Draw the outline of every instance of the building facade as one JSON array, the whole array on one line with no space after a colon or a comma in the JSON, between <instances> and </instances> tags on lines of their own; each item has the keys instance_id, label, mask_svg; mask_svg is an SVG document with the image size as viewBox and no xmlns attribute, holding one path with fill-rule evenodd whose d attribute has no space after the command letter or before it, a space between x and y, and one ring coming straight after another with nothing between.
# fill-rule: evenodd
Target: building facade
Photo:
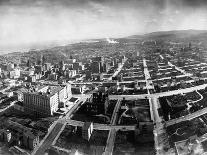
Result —
<instances>
[{"instance_id":1,"label":"building facade","mask_svg":"<svg viewBox=\"0 0 207 155\"><path fill-rule=\"evenodd\" d=\"M65 87L57 86L46 86L41 89L36 91L24 92L23 95L23 105L25 112L25 113L32 114L37 116L41 116L45 117L54 115L54 113L58 110L58 106L60 102L62 102L68 97L67 90L68 90L66 86Z\"/></svg>"}]
</instances>

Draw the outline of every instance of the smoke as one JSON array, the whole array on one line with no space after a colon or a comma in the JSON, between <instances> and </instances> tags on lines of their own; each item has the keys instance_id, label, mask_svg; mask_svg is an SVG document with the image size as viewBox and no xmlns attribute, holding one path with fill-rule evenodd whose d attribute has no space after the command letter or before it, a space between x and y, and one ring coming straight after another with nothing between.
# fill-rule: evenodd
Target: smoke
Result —
<instances>
[{"instance_id":1,"label":"smoke","mask_svg":"<svg viewBox=\"0 0 207 155\"><path fill-rule=\"evenodd\" d=\"M109 44L113 44L120 43L116 41L107 37L106 40Z\"/></svg>"}]
</instances>

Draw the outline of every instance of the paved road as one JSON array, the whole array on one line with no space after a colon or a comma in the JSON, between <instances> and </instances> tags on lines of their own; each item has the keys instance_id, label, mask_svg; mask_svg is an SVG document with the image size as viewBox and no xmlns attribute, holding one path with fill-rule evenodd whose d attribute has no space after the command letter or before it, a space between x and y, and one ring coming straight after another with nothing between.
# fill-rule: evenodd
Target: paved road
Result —
<instances>
[{"instance_id":1,"label":"paved road","mask_svg":"<svg viewBox=\"0 0 207 155\"><path fill-rule=\"evenodd\" d=\"M148 94L141 94L139 95L109 95L109 99L111 100L115 100L120 99L121 101L124 97L127 101L128 100L143 99L145 99L146 97L150 97L152 95Z\"/></svg>"},{"instance_id":2,"label":"paved road","mask_svg":"<svg viewBox=\"0 0 207 155\"><path fill-rule=\"evenodd\" d=\"M85 85L98 84L111 83L111 84L116 83L117 83L117 81L111 81L109 82L83 82L79 83L73 82L70 84L81 85ZM132 81L124 81L118 83L122 84L127 84L135 82L133 81L135 80ZM138 82L145 82L145 80L136 80Z\"/></svg>"},{"instance_id":3,"label":"paved road","mask_svg":"<svg viewBox=\"0 0 207 155\"><path fill-rule=\"evenodd\" d=\"M164 80L171 79L171 76L167 77L165 77L157 79L151 80L154 81L160 81ZM180 75L176 76L176 78L189 77L193 76L191 74L189 75Z\"/></svg>"},{"instance_id":4,"label":"paved road","mask_svg":"<svg viewBox=\"0 0 207 155\"><path fill-rule=\"evenodd\" d=\"M36 148L32 153L32 155L44 155L45 150L50 147L57 136L61 130L64 125L61 121L63 120L61 118L52 124L54 125L53 128L48 133L40 144L40 145L36 147ZM64 118L68 118L71 117L71 116L76 110L79 106L85 102L88 96L89 95L83 95L80 99L69 111ZM67 123L66 121L65 123Z\"/></svg>"},{"instance_id":5,"label":"paved road","mask_svg":"<svg viewBox=\"0 0 207 155\"><path fill-rule=\"evenodd\" d=\"M149 90L152 89L154 89L153 83L151 79L150 81L151 77L147 66L147 62L145 58L143 58L143 62L144 70L145 77L146 87L148 91L148 94L150 94Z\"/></svg>"},{"instance_id":6,"label":"paved road","mask_svg":"<svg viewBox=\"0 0 207 155\"><path fill-rule=\"evenodd\" d=\"M11 102L9 106L5 107L4 109L0 109L0 113L3 112L13 106L14 106L14 104L18 101L15 101Z\"/></svg>"},{"instance_id":7,"label":"paved road","mask_svg":"<svg viewBox=\"0 0 207 155\"><path fill-rule=\"evenodd\" d=\"M109 135L107 141L107 143L105 149L104 155L112 155L113 154L114 144L116 135L116 131L117 130L113 129L109 131Z\"/></svg>"},{"instance_id":8,"label":"paved road","mask_svg":"<svg viewBox=\"0 0 207 155\"><path fill-rule=\"evenodd\" d=\"M116 77L122 69L124 65L127 60L128 59L125 59L121 66L116 70L112 76L108 78L108 81L111 81L112 79L112 77Z\"/></svg>"},{"instance_id":9,"label":"paved road","mask_svg":"<svg viewBox=\"0 0 207 155\"><path fill-rule=\"evenodd\" d=\"M168 126L179 123L184 121L191 120L207 113L207 108L204 108L195 112L182 117L180 117L176 119L170 120L166 122L166 126Z\"/></svg>"},{"instance_id":10,"label":"paved road","mask_svg":"<svg viewBox=\"0 0 207 155\"><path fill-rule=\"evenodd\" d=\"M135 130L135 126L133 125L130 126L126 125L127 126L123 125L112 125L106 124L94 123L93 126L94 129L97 130L109 130L113 129L118 130ZM66 121L68 125L77 126L83 127L81 126L83 126L85 122L75 120L67 119L62 119L58 122L64 124Z\"/></svg>"},{"instance_id":11,"label":"paved road","mask_svg":"<svg viewBox=\"0 0 207 155\"><path fill-rule=\"evenodd\" d=\"M111 129L109 132L108 138L106 144L104 155L112 155L113 153L114 144L116 135L116 131L115 129ZM110 123L112 124L110 125L115 125L117 120L118 112L121 104L121 100L118 100L113 112L112 118Z\"/></svg>"},{"instance_id":12,"label":"paved road","mask_svg":"<svg viewBox=\"0 0 207 155\"><path fill-rule=\"evenodd\" d=\"M44 152L49 148L50 148L51 145L53 141L63 126L65 124L59 123L57 123L52 130L49 135L44 142L38 149L38 150L35 151L37 152L33 152L32 155L44 155Z\"/></svg>"},{"instance_id":13,"label":"paved road","mask_svg":"<svg viewBox=\"0 0 207 155\"><path fill-rule=\"evenodd\" d=\"M175 67L176 70L179 71L185 75L192 78L193 79L194 79L196 78L192 76L194 75L190 73L188 73L184 70L174 65L170 62L167 63L172 67Z\"/></svg>"},{"instance_id":14,"label":"paved road","mask_svg":"<svg viewBox=\"0 0 207 155\"><path fill-rule=\"evenodd\" d=\"M118 100L113 112L110 124L113 125L115 125L117 120L118 112L121 104L121 100Z\"/></svg>"},{"instance_id":15,"label":"paved road","mask_svg":"<svg viewBox=\"0 0 207 155\"><path fill-rule=\"evenodd\" d=\"M203 85L196 86L188 88L175 90L171 91L158 93L152 94L150 95L157 97L155 96L159 97L168 96L184 93L187 93L192 92L198 90L205 89L207 86L207 84L203 84Z\"/></svg>"},{"instance_id":16,"label":"paved road","mask_svg":"<svg viewBox=\"0 0 207 155\"><path fill-rule=\"evenodd\" d=\"M175 95L183 93L187 93L192 92L198 90L205 89L207 86L207 84L203 84L203 85L196 86L188 88L175 90L170 91L166 92L156 93L152 94L148 94L132 95L109 95L109 97L111 100L114 99L121 99L125 98L126 100L141 99L155 97L161 97Z\"/></svg>"}]
</instances>

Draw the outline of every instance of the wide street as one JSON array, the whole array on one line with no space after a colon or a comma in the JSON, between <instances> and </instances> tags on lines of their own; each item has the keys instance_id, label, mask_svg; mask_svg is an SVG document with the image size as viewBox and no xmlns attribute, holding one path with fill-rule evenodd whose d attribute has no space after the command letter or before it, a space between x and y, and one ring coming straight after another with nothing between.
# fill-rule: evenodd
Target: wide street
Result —
<instances>
[{"instance_id":1,"label":"wide street","mask_svg":"<svg viewBox=\"0 0 207 155\"><path fill-rule=\"evenodd\" d=\"M104 155L111 155L113 152L114 144L116 135L116 131L113 127L112 129L110 129L106 145ZM117 120L118 111L120 107L121 103L121 100L118 100L114 109L110 125L115 125Z\"/></svg>"},{"instance_id":2,"label":"wide street","mask_svg":"<svg viewBox=\"0 0 207 155\"><path fill-rule=\"evenodd\" d=\"M161 97L174 95L182 93L186 93L203 89L207 88L207 84L196 86L189 88L181 89L165 92L150 94L148 90L153 88L153 85L147 65L147 61L144 57L143 61L144 71L145 77L146 87L148 91L148 94L138 95L109 95L109 100L117 100L112 116L110 124L102 124L94 123L94 129L99 130L109 130L109 133L105 148L104 155L112 155L114 147L116 136L116 132L119 130L135 130L135 126L120 126L116 125L118 113L121 104L121 100L124 98L127 100L145 99L149 99L150 109L151 118L155 124L154 134L155 134L154 138L157 147L159 147L158 139L158 135L164 133L164 126L160 124L165 120L159 115L158 110L160 106L158 98ZM42 142L40 146L35 150L34 149L33 155L40 155L44 153L46 149L50 147L57 139L64 128L66 124L74 126L83 126L84 122L73 120L70 119L72 115L80 106L84 102L88 96L81 96L81 97L78 103L72 107L65 117L63 117L57 120L51 130ZM171 120L166 122L166 126L172 125L183 121L192 119L202 115L206 113L207 109L205 108L192 114L190 114L180 118ZM185 75L180 75L180 77L188 76L192 78L192 74L187 73L183 70L168 62L171 67L175 67L175 69L183 73ZM121 70L124 64L124 62L120 68L113 75L117 75ZM92 82L88 82L87 84L92 84ZM109 80L111 80L111 76Z\"/></svg>"},{"instance_id":3,"label":"wide street","mask_svg":"<svg viewBox=\"0 0 207 155\"><path fill-rule=\"evenodd\" d=\"M45 151L46 150L50 147L57 136L61 130L64 125L64 123L61 123L62 119L60 118L52 124L52 127L45 137L40 143L41 144L37 146L33 151L31 155L43 155ZM88 97L88 95L83 95L79 100L69 111L66 115L65 118L67 118L71 116L74 112L81 104L85 102ZM64 122L67 123L67 121Z\"/></svg>"}]
</instances>

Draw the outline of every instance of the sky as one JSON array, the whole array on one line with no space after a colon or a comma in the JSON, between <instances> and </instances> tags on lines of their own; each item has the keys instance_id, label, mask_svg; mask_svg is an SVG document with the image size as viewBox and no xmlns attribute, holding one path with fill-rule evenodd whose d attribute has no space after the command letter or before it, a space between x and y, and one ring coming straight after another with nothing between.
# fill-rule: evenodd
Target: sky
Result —
<instances>
[{"instance_id":1,"label":"sky","mask_svg":"<svg viewBox=\"0 0 207 155\"><path fill-rule=\"evenodd\" d=\"M20 51L24 49L32 48L34 46L41 46L50 43L67 43L79 40L102 38L112 38L128 36L138 34L143 34L156 31L178 30L189 29L199 29L203 30L207 29L207 0L0 0L0 52Z\"/></svg>"}]
</instances>

